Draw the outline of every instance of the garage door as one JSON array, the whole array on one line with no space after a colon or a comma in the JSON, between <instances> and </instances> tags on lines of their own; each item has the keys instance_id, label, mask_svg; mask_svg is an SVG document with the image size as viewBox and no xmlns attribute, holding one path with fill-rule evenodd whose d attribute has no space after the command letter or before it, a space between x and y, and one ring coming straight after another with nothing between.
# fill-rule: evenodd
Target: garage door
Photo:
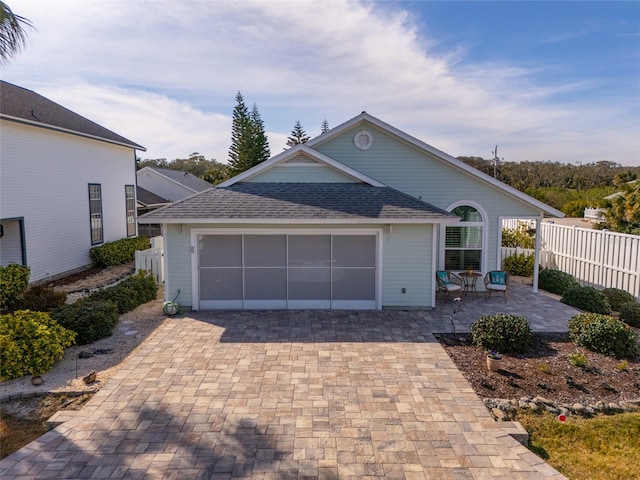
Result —
<instances>
[{"instance_id":1,"label":"garage door","mask_svg":"<svg viewBox=\"0 0 640 480\"><path fill-rule=\"evenodd\" d=\"M377 263L377 234L216 234L212 235L198 235L198 275L199 309L233 308L238 309L377 309L378 274Z\"/></svg>"}]
</instances>

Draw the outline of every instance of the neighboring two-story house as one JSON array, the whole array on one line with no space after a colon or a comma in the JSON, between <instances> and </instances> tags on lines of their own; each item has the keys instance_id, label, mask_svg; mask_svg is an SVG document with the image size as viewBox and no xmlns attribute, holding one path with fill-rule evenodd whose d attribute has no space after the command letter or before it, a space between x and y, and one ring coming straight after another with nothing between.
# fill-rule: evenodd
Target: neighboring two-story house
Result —
<instances>
[{"instance_id":1,"label":"neighboring two-story house","mask_svg":"<svg viewBox=\"0 0 640 480\"><path fill-rule=\"evenodd\" d=\"M2 81L0 87L0 262L3 266L13 262L30 266L31 272L30 281L39 282L85 268L91 264L89 253L91 247L137 234L136 211L136 149L144 152L145 148L30 90Z\"/></svg>"}]
</instances>

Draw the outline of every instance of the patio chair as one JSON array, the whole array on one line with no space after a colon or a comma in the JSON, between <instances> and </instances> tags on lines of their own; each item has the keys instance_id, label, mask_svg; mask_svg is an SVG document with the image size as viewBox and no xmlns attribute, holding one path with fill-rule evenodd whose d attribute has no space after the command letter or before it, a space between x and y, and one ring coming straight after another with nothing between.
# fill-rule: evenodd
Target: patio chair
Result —
<instances>
[{"instance_id":1,"label":"patio chair","mask_svg":"<svg viewBox=\"0 0 640 480\"><path fill-rule=\"evenodd\" d=\"M494 291L503 293L505 304L507 300L507 288L508 284L509 276L508 272L504 271L491 271L486 274L484 278L485 290L485 301L489 298Z\"/></svg>"},{"instance_id":2,"label":"patio chair","mask_svg":"<svg viewBox=\"0 0 640 480\"><path fill-rule=\"evenodd\" d=\"M450 292L460 292L463 288L463 280L457 275L449 271L436 271L437 288L437 292L445 292L445 303L448 302L448 297Z\"/></svg>"}]
</instances>

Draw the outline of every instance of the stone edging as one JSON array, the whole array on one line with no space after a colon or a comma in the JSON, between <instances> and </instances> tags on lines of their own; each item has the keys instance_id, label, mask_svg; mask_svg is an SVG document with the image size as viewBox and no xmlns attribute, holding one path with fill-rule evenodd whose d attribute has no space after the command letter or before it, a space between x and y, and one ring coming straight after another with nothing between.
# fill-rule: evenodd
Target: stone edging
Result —
<instances>
[{"instance_id":1,"label":"stone edging","mask_svg":"<svg viewBox=\"0 0 640 480\"><path fill-rule=\"evenodd\" d=\"M514 399L486 398L482 401L497 421L512 421L516 415L517 409L528 410L535 412L540 412L547 411L556 415L563 415L567 417L571 415L577 415L583 417L589 417L599 414L606 414L628 412L636 412L640 411L640 398L632 400L624 400L617 402L611 402L599 401L593 404L583 404L578 402L571 404L556 402L537 395L536 397L522 397L518 400Z\"/></svg>"},{"instance_id":2,"label":"stone edging","mask_svg":"<svg viewBox=\"0 0 640 480\"><path fill-rule=\"evenodd\" d=\"M87 394L95 394L101 389L101 385L92 387L85 390L59 391L41 391L21 392L10 395L5 395L0 397L0 404L7 403L13 401L27 400L33 398L44 397L48 395L52 395L76 397Z\"/></svg>"}]
</instances>

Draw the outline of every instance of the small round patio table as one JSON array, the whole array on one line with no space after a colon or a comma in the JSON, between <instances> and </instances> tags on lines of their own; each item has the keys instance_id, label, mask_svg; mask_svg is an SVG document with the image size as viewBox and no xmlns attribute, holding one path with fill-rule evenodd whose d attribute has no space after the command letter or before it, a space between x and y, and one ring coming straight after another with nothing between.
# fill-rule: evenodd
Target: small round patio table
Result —
<instances>
[{"instance_id":1,"label":"small round patio table","mask_svg":"<svg viewBox=\"0 0 640 480\"><path fill-rule=\"evenodd\" d=\"M478 278L482 277L482 273L476 272L469 273L465 271L458 274L463 280L464 286L463 292L463 296L465 296L470 292L474 292L477 298L477 293L476 284Z\"/></svg>"}]
</instances>

